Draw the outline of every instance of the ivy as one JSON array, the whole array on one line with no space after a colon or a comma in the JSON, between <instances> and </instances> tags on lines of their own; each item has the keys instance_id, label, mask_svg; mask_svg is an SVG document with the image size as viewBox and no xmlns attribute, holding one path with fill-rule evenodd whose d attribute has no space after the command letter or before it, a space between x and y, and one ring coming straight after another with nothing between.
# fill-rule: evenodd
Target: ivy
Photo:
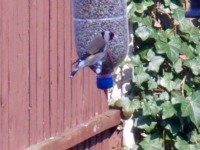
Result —
<instances>
[{"instance_id":1,"label":"ivy","mask_svg":"<svg viewBox=\"0 0 200 150\"><path fill-rule=\"evenodd\" d=\"M130 55L130 61L125 63L127 65L135 71L132 73L131 90L127 92L127 96L125 100L118 100L114 105L121 108L127 117L133 114L134 124L134 131L136 131L138 139L136 141L140 148L145 150L156 149L160 150L165 149L191 149L196 150L200 149L200 79L200 33L199 26L200 24L197 19L193 19L193 20L185 18L185 0L129 0L128 5L128 13L129 21L133 23L134 45L134 49Z\"/></svg>"}]
</instances>

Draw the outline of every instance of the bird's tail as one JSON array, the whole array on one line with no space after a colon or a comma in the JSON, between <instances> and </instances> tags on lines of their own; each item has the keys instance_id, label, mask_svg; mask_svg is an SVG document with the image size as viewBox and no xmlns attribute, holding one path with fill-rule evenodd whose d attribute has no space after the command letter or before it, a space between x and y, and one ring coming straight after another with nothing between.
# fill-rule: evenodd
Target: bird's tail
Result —
<instances>
[{"instance_id":1,"label":"bird's tail","mask_svg":"<svg viewBox=\"0 0 200 150\"><path fill-rule=\"evenodd\" d=\"M71 73L69 76L69 78L73 78L76 73L77 73L79 69L77 68L75 68Z\"/></svg>"}]
</instances>

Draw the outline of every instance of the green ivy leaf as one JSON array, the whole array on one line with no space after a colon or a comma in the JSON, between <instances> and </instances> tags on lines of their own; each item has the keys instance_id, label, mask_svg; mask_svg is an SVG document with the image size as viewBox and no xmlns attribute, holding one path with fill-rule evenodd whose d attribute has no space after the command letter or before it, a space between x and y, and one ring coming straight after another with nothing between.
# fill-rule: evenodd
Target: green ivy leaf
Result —
<instances>
[{"instance_id":1,"label":"green ivy leaf","mask_svg":"<svg viewBox=\"0 0 200 150\"><path fill-rule=\"evenodd\" d=\"M174 136L179 132L181 131L182 127L181 128L181 123L178 117L171 117L171 118L164 120L163 121L161 124L165 129L169 130L172 135Z\"/></svg>"},{"instance_id":2,"label":"green ivy leaf","mask_svg":"<svg viewBox=\"0 0 200 150\"><path fill-rule=\"evenodd\" d=\"M189 67L192 71L194 75L199 75L200 73L200 58L194 58L196 59L189 60L184 63L185 66Z\"/></svg>"},{"instance_id":3,"label":"green ivy leaf","mask_svg":"<svg viewBox=\"0 0 200 150\"><path fill-rule=\"evenodd\" d=\"M153 33L154 35L154 31L152 27L148 26L141 26L137 28L135 32L135 35L140 38L144 41L148 39L148 38L152 36Z\"/></svg>"},{"instance_id":4,"label":"green ivy leaf","mask_svg":"<svg viewBox=\"0 0 200 150\"><path fill-rule=\"evenodd\" d=\"M143 114L144 116L151 115L155 117L161 110L161 108L157 105L156 101L150 100L151 101L146 102L148 101L144 101L142 106L143 110Z\"/></svg>"},{"instance_id":5,"label":"green ivy leaf","mask_svg":"<svg viewBox=\"0 0 200 150\"><path fill-rule=\"evenodd\" d=\"M178 61L179 57L179 51L177 51L177 48L172 45L174 43L166 43L162 41L157 41L155 44L156 49L159 54L161 54L165 53L169 59L170 59L172 63L176 63L174 62Z\"/></svg>"},{"instance_id":6,"label":"green ivy leaf","mask_svg":"<svg viewBox=\"0 0 200 150\"><path fill-rule=\"evenodd\" d=\"M176 109L175 111L174 107L170 101L165 101L161 106L163 110L162 111L162 118L165 119L169 118L176 114Z\"/></svg>"},{"instance_id":7,"label":"green ivy leaf","mask_svg":"<svg viewBox=\"0 0 200 150\"><path fill-rule=\"evenodd\" d=\"M169 94L167 93L169 92L162 92L159 97L160 100L169 100L170 98Z\"/></svg>"},{"instance_id":8,"label":"green ivy leaf","mask_svg":"<svg viewBox=\"0 0 200 150\"><path fill-rule=\"evenodd\" d=\"M148 70L158 72L160 68L160 65L164 62L164 58L160 56L153 56L150 61L148 66Z\"/></svg>"},{"instance_id":9,"label":"green ivy leaf","mask_svg":"<svg viewBox=\"0 0 200 150\"><path fill-rule=\"evenodd\" d=\"M182 63L180 59L179 60L175 62L173 66L176 72L176 73L180 73L183 69L182 67Z\"/></svg>"},{"instance_id":10,"label":"green ivy leaf","mask_svg":"<svg viewBox=\"0 0 200 150\"><path fill-rule=\"evenodd\" d=\"M177 149L182 150L190 150L190 146L188 142L184 140L179 137L176 138L175 146Z\"/></svg>"},{"instance_id":11,"label":"green ivy leaf","mask_svg":"<svg viewBox=\"0 0 200 150\"><path fill-rule=\"evenodd\" d=\"M146 10L147 10L148 7L153 5L155 3L152 1L143 1L143 3L137 3L131 2L134 3L133 6L134 11L136 11L138 13L142 13Z\"/></svg>"},{"instance_id":12,"label":"green ivy leaf","mask_svg":"<svg viewBox=\"0 0 200 150\"><path fill-rule=\"evenodd\" d=\"M182 116L185 117L189 116L191 120L196 126L198 129L200 126L200 93L199 91L194 93L193 93L191 97L187 97L187 99L186 100L182 100L181 102L181 106Z\"/></svg>"},{"instance_id":13,"label":"green ivy leaf","mask_svg":"<svg viewBox=\"0 0 200 150\"><path fill-rule=\"evenodd\" d=\"M179 89L180 87L180 83L179 83L176 81L172 81L173 77L173 74L171 73L165 73L164 76L165 77L163 77L158 80L158 84L162 86L163 87L164 87L169 91L171 91L175 89Z\"/></svg>"},{"instance_id":14,"label":"green ivy leaf","mask_svg":"<svg viewBox=\"0 0 200 150\"><path fill-rule=\"evenodd\" d=\"M150 133L153 129L154 131L155 125L156 127L157 122L153 121L150 116L141 116L137 118L136 118L135 122L135 126L138 128L143 129L147 132Z\"/></svg>"},{"instance_id":15,"label":"green ivy leaf","mask_svg":"<svg viewBox=\"0 0 200 150\"><path fill-rule=\"evenodd\" d=\"M198 144L200 147L200 134L197 133L197 131L193 131L191 132L187 135L191 143L192 142L194 144Z\"/></svg>"},{"instance_id":16,"label":"green ivy leaf","mask_svg":"<svg viewBox=\"0 0 200 150\"><path fill-rule=\"evenodd\" d=\"M123 115L128 118L137 110L141 107L140 103L139 101L135 99L133 100L129 100L128 98L124 98L124 99L117 100L114 105L119 108L122 108Z\"/></svg>"},{"instance_id":17,"label":"green ivy leaf","mask_svg":"<svg viewBox=\"0 0 200 150\"><path fill-rule=\"evenodd\" d=\"M150 74L146 73L146 69L147 68L143 67L139 66L141 67L135 67L134 74L133 80L132 78L133 83L135 83L139 86L141 86L142 83L148 81L149 77L149 75Z\"/></svg>"},{"instance_id":18,"label":"green ivy leaf","mask_svg":"<svg viewBox=\"0 0 200 150\"><path fill-rule=\"evenodd\" d=\"M159 86L158 85L154 78L150 78L148 82L148 89L153 91L155 89Z\"/></svg>"},{"instance_id":19,"label":"green ivy leaf","mask_svg":"<svg viewBox=\"0 0 200 150\"><path fill-rule=\"evenodd\" d=\"M160 137L155 137L152 135L148 135L143 141L139 143L143 150L164 150L164 147L162 145L162 138Z\"/></svg>"}]
</instances>

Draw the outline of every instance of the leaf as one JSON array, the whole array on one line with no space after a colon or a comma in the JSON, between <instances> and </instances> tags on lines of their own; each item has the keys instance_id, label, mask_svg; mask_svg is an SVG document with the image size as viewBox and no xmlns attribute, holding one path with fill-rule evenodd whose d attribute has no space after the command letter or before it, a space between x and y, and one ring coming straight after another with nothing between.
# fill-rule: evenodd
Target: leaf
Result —
<instances>
[{"instance_id":1,"label":"leaf","mask_svg":"<svg viewBox=\"0 0 200 150\"><path fill-rule=\"evenodd\" d=\"M114 105L115 106L121 108L122 108L123 115L127 118L129 118L134 112L140 108L140 103L139 101L135 99L133 100L129 100L128 98L124 98L124 99L117 100Z\"/></svg>"},{"instance_id":2,"label":"leaf","mask_svg":"<svg viewBox=\"0 0 200 150\"><path fill-rule=\"evenodd\" d=\"M168 92L162 92L159 97L160 100L169 100L170 98Z\"/></svg>"},{"instance_id":3,"label":"leaf","mask_svg":"<svg viewBox=\"0 0 200 150\"><path fill-rule=\"evenodd\" d=\"M200 92L198 91L194 93L193 92L192 96L186 98L188 99L181 101L181 106L182 116L185 117L189 116L191 120L196 126L198 129L200 126Z\"/></svg>"},{"instance_id":4,"label":"leaf","mask_svg":"<svg viewBox=\"0 0 200 150\"><path fill-rule=\"evenodd\" d=\"M142 65L142 61L140 59L139 55L133 55L131 58L133 66L141 66Z\"/></svg>"},{"instance_id":5,"label":"leaf","mask_svg":"<svg viewBox=\"0 0 200 150\"><path fill-rule=\"evenodd\" d=\"M194 59L185 61L184 65L190 68L192 71L194 75L199 75L200 73L200 58L196 58Z\"/></svg>"},{"instance_id":6,"label":"leaf","mask_svg":"<svg viewBox=\"0 0 200 150\"><path fill-rule=\"evenodd\" d=\"M162 109L162 119L166 119L171 117L176 114L176 109L175 111L174 107L170 101L166 101L161 105Z\"/></svg>"},{"instance_id":7,"label":"leaf","mask_svg":"<svg viewBox=\"0 0 200 150\"><path fill-rule=\"evenodd\" d=\"M154 32L152 28L148 26L141 26L137 28L135 32L135 35L140 38L144 41L148 39L153 33Z\"/></svg>"},{"instance_id":8,"label":"leaf","mask_svg":"<svg viewBox=\"0 0 200 150\"><path fill-rule=\"evenodd\" d=\"M164 62L164 58L160 56L154 56L150 59L152 60L150 61L148 66L148 70L158 72L160 68L160 65Z\"/></svg>"},{"instance_id":9,"label":"leaf","mask_svg":"<svg viewBox=\"0 0 200 150\"><path fill-rule=\"evenodd\" d=\"M150 61L154 58L152 57L155 57L155 53L154 53L153 49L149 49L147 53L147 60Z\"/></svg>"},{"instance_id":10,"label":"leaf","mask_svg":"<svg viewBox=\"0 0 200 150\"><path fill-rule=\"evenodd\" d=\"M154 2L152 1L143 1L143 3L134 3L133 6L134 11L139 12L137 13L142 13L146 10L147 10L148 7L154 4Z\"/></svg>"},{"instance_id":11,"label":"leaf","mask_svg":"<svg viewBox=\"0 0 200 150\"><path fill-rule=\"evenodd\" d=\"M200 134L197 133L197 131L193 131L191 132L187 135L190 140L190 142L192 142L194 144L199 144L200 146Z\"/></svg>"},{"instance_id":12,"label":"leaf","mask_svg":"<svg viewBox=\"0 0 200 150\"><path fill-rule=\"evenodd\" d=\"M182 63L180 59L176 62L175 62L173 66L176 72L176 73L180 73L183 69L182 67Z\"/></svg>"},{"instance_id":13,"label":"leaf","mask_svg":"<svg viewBox=\"0 0 200 150\"><path fill-rule=\"evenodd\" d=\"M161 124L165 129L169 130L172 135L174 136L179 132L180 132L182 128L181 127L181 123L178 117L171 117L171 118L164 120L163 121Z\"/></svg>"},{"instance_id":14,"label":"leaf","mask_svg":"<svg viewBox=\"0 0 200 150\"><path fill-rule=\"evenodd\" d=\"M158 85L154 78L151 77L148 82L148 88L149 90L153 90L157 88L158 86Z\"/></svg>"},{"instance_id":15,"label":"leaf","mask_svg":"<svg viewBox=\"0 0 200 150\"><path fill-rule=\"evenodd\" d=\"M142 147L143 150L164 150L164 147L162 147L162 139L159 137L153 137L152 135L148 135L145 139L144 137L144 140L138 144Z\"/></svg>"},{"instance_id":16,"label":"leaf","mask_svg":"<svg viewBox=\"0 0 200 150\"><path fill-rule=\"evenodd\" d=\"M170 45L170 42L169 44L162 41L157 41L155 44L156 49L159 54L161 54L165 53L169 59L170 59L172 63L174 63L178 60L179 56L179 52L177 50L174 46Z\"/></svg>"},{"instance_id":17,"label":"leaf","mask_svg":"<svg viewBox=\"0 0 200 150\"><path fill-rule=\"evenodd\" d=\"M176 138L175 146L177 149L182 150L189 150L189 143L188 142L184 140L179 137Z\"/></svg>"},{"instance_id":18,"label":"leaf","mask_svg":"<svg viewBox=\"0 0 200 150\"><path fill-rule=\"evenodd\" d=\"M174 81L172 81L173 77L172 73L165 73L164 76L165 77L163 77L158 80L158 84L162 86L163 87L164 87L169 91L173 91L171 90L178 89L180 87L180 83L178 83Z\"/></svg>"},{"instance_id":19,"label":"leaf","mask_svg":"<svg viewBox=\"0 0 200 150\"><path fill-rule=\"evenodd\" d=\"M153 121L150 116L141 116L137 118L136 117L135 123L136 127L142 129L146 130L145 131L149 133L153 130L154 130L155 126L156 126L157 122Z\"/></svg>"},{"instance_id":20,"label":"leaf","mask_svg":"<svg viewBox=\"0 0 200 150\"><path fill-rule=\"evenodd\" d=\"M150 74L146 73L146 69L147 68L143 67L139 66L141 67L135 67L133 81L132 79L133 83L135 83L139 86L141 86L142 83L148 81L149 77L149 75Z\"/></svg>"},{"instance_id":21,"label":"leaf","mask_svg":"<svg viewBox=\"0 0 200 150\"><path fill-rule=\"evenodd\" d=\"M155 101L151 100L150 101L146 102L148 101L144 101L142 106L143 110L143 115L146 116L147 115L151 115L155 117L161 110L161 109L157 104Z\"/></svg>"}]
</instances>

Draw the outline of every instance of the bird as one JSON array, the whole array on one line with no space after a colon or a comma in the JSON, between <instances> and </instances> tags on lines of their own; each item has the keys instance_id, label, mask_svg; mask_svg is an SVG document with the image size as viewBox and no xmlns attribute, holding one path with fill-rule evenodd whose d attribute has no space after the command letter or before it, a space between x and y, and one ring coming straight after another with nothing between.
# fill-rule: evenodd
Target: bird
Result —
<instances>
[{"instance_id":1,"label":"bird","mask_svg":"<svg viewBox=\"0 0 200 150\"><path fill-rule=\"evenodd\" d=\"M97 35L88 45L86 48L87 51L82 54L72 65L76 65L75 66L72 71L69 77L69 78L73 78L78 71L83 68L89 66L95 65L97 66L96 71L97 75L98 74L102 71L101 70L100 66L102 66L102 61L106 54L105 49L106 44L114 38L114 33L110 31L102 31L101 34Z\"/></svg>"}]
</instances>

